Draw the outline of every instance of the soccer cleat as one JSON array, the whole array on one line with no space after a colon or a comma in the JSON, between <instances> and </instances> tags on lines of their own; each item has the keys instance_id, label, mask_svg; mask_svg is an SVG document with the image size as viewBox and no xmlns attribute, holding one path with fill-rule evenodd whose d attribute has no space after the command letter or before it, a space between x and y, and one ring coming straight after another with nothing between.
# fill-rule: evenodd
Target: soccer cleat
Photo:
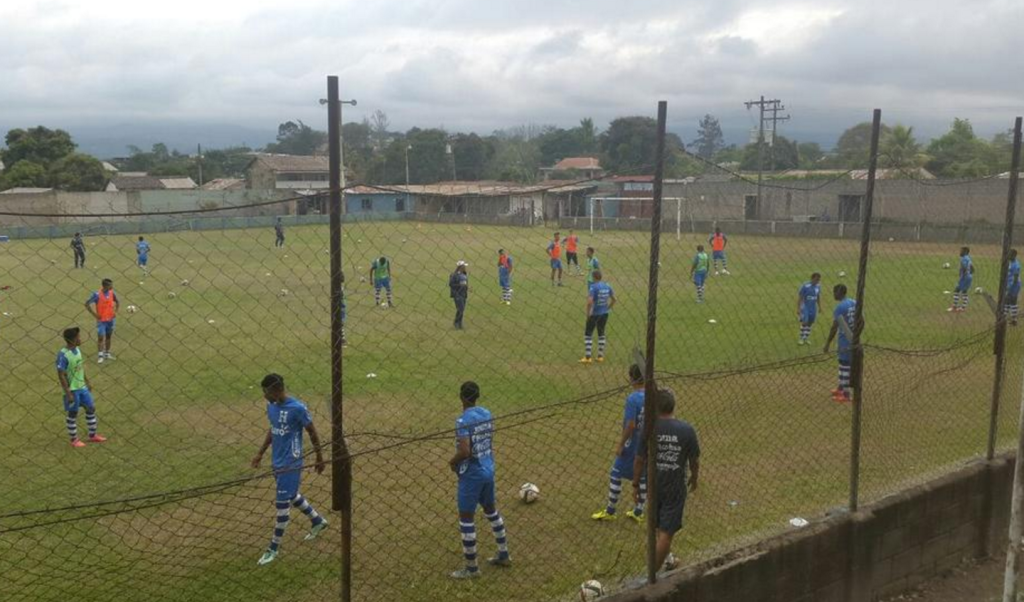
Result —
<instances>
[{"instance_id":1,"label":"soccer cleat","mask_svg":"<svg viewBox=\"0 0 1024 602\"><path fill-rule=\"evenodd\" d=\"M947 310L947 312L951 312L950 313L958 311L958 308L950 306Z\"/></svg>"},{"instance_id":2,"label":"soccer cleat","mask_svg":"<svg viewBox=\"0 0 1024 602\"><path fill-rule=\"evenodd\" d=\"M714 274L716 276L720 275L720 272L716 270Z\"/></svg>"},{"instance_id":3,"label":"soccer cleat","mask_svg":"<svg viewBox=\"0 0 1024 602\"><path fill-rule=\"evenodd\" d=\"M510 568L512 564L510 557L506 554L507 555L499 555L491 558L487 560L488 565L498 567L506 568Z\"/></svg>"},{"instance_id":4,"label":"soccer cleat","mask_svg":"<svg viewBox=\"0 0 1024 602\"><path fill-rule=\"evenodd\" d=\"M268 564L274 561L278 555L277 551L268 549L260 558L257 563L258 566L263 566Z\"/></svg>"},{"instance_id":5,"label":"soccer cleat","mask_svg":"<svg viewBox=\"0 0 1024 602\"><path fill-rule=\"evenodd\" d=\"M798 342L798 346L803 346L807 344L807 341L800 339Z\"/></svg>"},{"instance_id":6,"label":"soccer cleat","mask_svg":"<svg viewBox=\"0 0 1024 602\"><path fill-rule=\"evenodd\" d=\"M562 285L562 281L560 279L556 285L560 287L564 285Z\"/></svg>"},{"instance_id":7,"label":"soccer cleat","mask_svg":"<svg viewBox=\"0 0 1024 602\"><path fill-rule=\"evenodd\" d=\"M643 513L637 513L636 509L632 509L626 512L626 517L627 517L638 523L642 523L644 521L644 517Z\"/></svg>"},{"instance_id":8,"label":"soccer cleat","mask_svg":"<svg viewBox=\"0 0 1024 602\"><path fill-rule=\"evenodd\" d=\"M98 434L89 436L88 440L93 443L102 443L107 441L107 438Z\"/></svg>"},{"instance_id":9,"label":"soccer cleat","mask_svg":"<svg viewBox=\"0 0 1024 602\"><path fill-rule=\"evenodd\" d=\"M851 400L848 393L845 391L840 389L836 389L832 391L832 400L838 403L843 403L850 402Z\"/></svg>"},{"instance_id":10,"label":"soccer cleat","mask_svg":"<svg viewBox=\"0 0 1024 602\"><path fill-rule=\"evenodd\" d=\"M595 360L599 363L603 363L605 359L603 356L598 356Z\"/></svg>"},{"instance_id":11,"label":"soccer cleat","mask_svg":"<svg viewBox=\"0 0 1024 602\"><path fill-rule=\"evenodd\" d=\"M669 553L664 562L663 567L662 567L664 571L670 571L675 569L679 567L680 563L679 559L671 553Z\"/></svg>"},{"instance_id":12,"label":"soccer cleat","mask_svg":"<svg viewBox=\"0 0 1024 602\"><path fill-rule=\"evenodd\" d=\"M726 275L731 275L729 271L727 269L723 269L723 274Z\"/></svg>"},{"instance_id":13,"label":"soccer cleat","mask_svg":"<svg viewBox=\"0 0 1024 602\"><path fill-rule=\"evenodd\" d=\"M105 358L105 356L101 354L98 358L97 362L100 364L101 364L104 362Z\"/></svg>"},{"instance_id":14,"label":"soccer cleat","mask_svg":"<svg viewBox=\"0 0 1024 602\"><path fill-rule=\"evenodd\" d=\"M450 576L453 579L461 580L474 579L479 577L479 570L471 570L467 568L462 569L458 570L451 573Z\"/></svg>"},{"instance_id":15,"label":"soccer cleat","mask_svg":"<svg viewBox=\"0 0 1024 602\"><path fill-rule=\"evenodd\" d=\"M599 511L591 515L591 519L598 521L612 521L617 519L617 515L613 513L609 513L606 508Z\"/></svg>"},{"instance_id":16,"label":"soccer cleat","mask_svg":"<svg viewBox=\"0 0 1024 602\"><path fill-rule=\"evenodd\" d=\"M108 351L109 352L106 352L105 356L107 360L112 361L116 359L115 356Z\"/></svg>"},{"instance_id":17,"label":"soccer cleat","mask_svg":"<svg viewBox=\"0 0 1024 602\"><path fill-rule=\"evenodd\" d=\"M322 531L323 531L328 527L328 523L325 519L320 522L312 526L309 533L304 537L304 541L310 541L316 539Z\"/></svg>"},{"instance_id":18,"label":"soccer cleat","mask_svg":"<svg viewBox=\"0 0 1024 602\"><path fill-rule=\"evenodd\" d=\"M579 363L584 364L591 364L593 360L589 357L584 357L579 360Z\"/></svg>"},{"instance_id":19,"label":"soccer cleat","mask_svg":"<svg viewBox=\"0 0 1024 602\"><path fill-rule=\"evenodd\" d=\"M75 438L70 441L70 445L75 448L81 448L86 446L86 444L79 439Z\"/></svg>"}]
</instances>

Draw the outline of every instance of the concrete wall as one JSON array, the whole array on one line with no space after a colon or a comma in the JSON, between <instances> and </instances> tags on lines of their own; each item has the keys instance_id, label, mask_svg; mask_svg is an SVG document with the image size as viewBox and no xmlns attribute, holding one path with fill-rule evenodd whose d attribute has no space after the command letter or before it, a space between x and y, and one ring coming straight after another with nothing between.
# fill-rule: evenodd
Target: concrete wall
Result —
<instances>
[{"instance_id":1,"label":"concrete wall","mask_svg":"<svg viewBox=\"0 0 1024 602\"><path fill-rule=\"evenodd\" d=\"M744 550L685 569L653 586L607 598L611 602L869 602L905 592L967 559L984 554L987 547L1005 545L1013 477L1013 460L1005 455L990 464L976 463L942 478L869 505L856 514L833 517L765 541ZM696 514L687 520L701 520Z\"/></svg>"},{"instance_id":2,"label":"concrete wall","mask_svg":"<svg viewBox=\"0 0 1024 602\"><path fill-rule=\"evenodd\" d=\"M413 212L416 201L414 195L407 198L405 194L390 193L386 194L351 194L345 193L346 214L369 213L393 213L397 212L398 201L404 201L405 206L402 212ZM367 209L362 206L365 199L371 203L371 208Z\"/></svg>"}]
</instances>

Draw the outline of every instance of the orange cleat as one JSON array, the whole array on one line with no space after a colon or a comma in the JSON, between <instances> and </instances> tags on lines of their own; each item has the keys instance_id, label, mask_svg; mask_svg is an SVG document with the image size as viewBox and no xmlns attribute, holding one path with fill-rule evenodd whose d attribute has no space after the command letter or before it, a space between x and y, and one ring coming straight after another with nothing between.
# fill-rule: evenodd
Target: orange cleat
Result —
<instances>
[{"instance_id":1,"label":"orange cleat","mask_svg":"<svg viewBox=\"0 0 1024 602\"><path fill-rule=\"evenodd\" d=\"M81 448L86 446L86 444L79 439L77 438L76 438L71 440L70 445L75 448Z\"/></svg>"},{"instance_id":2,"label":"orange cleat","mask_svg":"<svg viewBox=\"0 0 1024 602\"><path fill-rule=\"evenodd\" d=\"M88 440L93 443L102 443L108 440L107 439L107 438L101 435L97 434L89 437Z\"/></svg>"}]
</instances>

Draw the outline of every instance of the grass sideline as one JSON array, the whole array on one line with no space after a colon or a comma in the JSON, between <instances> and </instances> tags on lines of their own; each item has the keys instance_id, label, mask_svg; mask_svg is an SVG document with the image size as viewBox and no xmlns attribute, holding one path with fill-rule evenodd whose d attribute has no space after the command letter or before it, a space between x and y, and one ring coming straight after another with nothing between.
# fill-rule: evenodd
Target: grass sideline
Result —
<instances>
[{"instance_id":1,"label":"grass sideline","mask_svg":"<svg viewBox=\"0 0 1024 602\"><path fill-rule=\"evenodd\" d=\"M11 242L0 255L0 273L13 290L0 296L0 358L10 367L14 393L4 412L2 470L20 484L0 491L0 500L11 512L108 500L241 478L266 425L257 381L271 369L284 373L292 392L310 404L322 432L328 432L329 338L327 227L290 227L285 249L273 250L271 229L147 234L153 248L148 277L133 267L134 236L89 237L89 269L73 271L66 240ZM544 249L552 233L546 229L361 222L345 225L349 347L344 360L347 428L357 454L419 434L448 430L460 410L455 392L461 380L476 379L483 388L482 402L499 417L622 387L634 345L644 346L648 234L635 232L579 232L584 246L593 243L619 300L609 326L609 359L602 365L580 366L585 288L582 277L565 275L563 287L551 287ZM362 599L558 599L591 576L612 583L640 572L643 540L634 524L595 525L586 517L601 506L621 409L621 393L587 405L565 405L497 423L498 482L517 568L466 586L444 579L460 562L451 477L444 466L452 445L446 436L360 457L356 461L356 590ZM95 556L72 570L107 575L142 599L277 599L284 591L327 595L336 588L337 530L313 545L300 545L303 520L296 512L279 562L263 571L254 567L273 522L270 485L264 478L216 495L135 513L0 536L0 568L26 600L110 598L102 587L83 593L59 573L80 551ZM818 513L845 500L850 412L827 401L836 376L833 359L716 380L674 380L682 415L697 425L705 452L704 484L692 501L681 549L707 554L731 541L778 527L791 515ZM733 236L728 250L732 275L710 278L707 305L697 306L687 277L693 249L703 236L663 237L657 368L690 374L820 354L832 303L826 291L838 280L855 285L857 246L855 242ZM868 496L984 451L992 368L987 341L932 358L868 352L864 490ZM966 315L945 314L956 272L940 267L956 258L957 246L895 242L873 244L866 303L867 343L902 348L939 348L991 327L992 315L978 297ZM81 324L106 445L75 451L66 446L53 363L62 327ZM103 277L113 277L122 305L111 364L95 365L95 333L82 304ZM822 271L825 314L815 326L812 348L797 347L796 290L812 271ZM459 259L470 262L471 290L465 332L453 332L446 277ZM395 310L377 309L367 277L371 258L383 252L394 260ZM513 306L502 306L494 266L500 246L516 259ZM998 248L978 247L976 285L995 291ZM306 478L305 494L324 511L329 507L329 478ZM541 501L530 507L513 503L514 491L526 480L541 485ZM481 555L490 551L489 533L480 525ZM1011 372L1007 391L1019 386L1019 372Z\"/></svg>"}]
</instances>

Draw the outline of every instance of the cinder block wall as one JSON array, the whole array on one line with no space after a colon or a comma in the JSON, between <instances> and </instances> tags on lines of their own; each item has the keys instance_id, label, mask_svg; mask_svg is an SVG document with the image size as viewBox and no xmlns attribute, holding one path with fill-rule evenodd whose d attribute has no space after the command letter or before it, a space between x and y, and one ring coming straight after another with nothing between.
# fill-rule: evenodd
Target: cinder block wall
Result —
<instances>
[{"instance_id":1,"label":"cinder block wall","mask_svg":"<svg viewBox=\"0 0 1024 602\"><path fill-rule=\"evenodd\" d=\"M905 592L970 557L977 557L1004 546L1008 527L1013 474L1013 457L1007 454L988 464L979 462L941 478L864 507L857 514L827 518L808 527L771 538L744 550L691 567L642 590L626 592L608 599L615 602L868 602ZM689 521L701 520L695 514Z\"/></svg>"}]
</instances>

